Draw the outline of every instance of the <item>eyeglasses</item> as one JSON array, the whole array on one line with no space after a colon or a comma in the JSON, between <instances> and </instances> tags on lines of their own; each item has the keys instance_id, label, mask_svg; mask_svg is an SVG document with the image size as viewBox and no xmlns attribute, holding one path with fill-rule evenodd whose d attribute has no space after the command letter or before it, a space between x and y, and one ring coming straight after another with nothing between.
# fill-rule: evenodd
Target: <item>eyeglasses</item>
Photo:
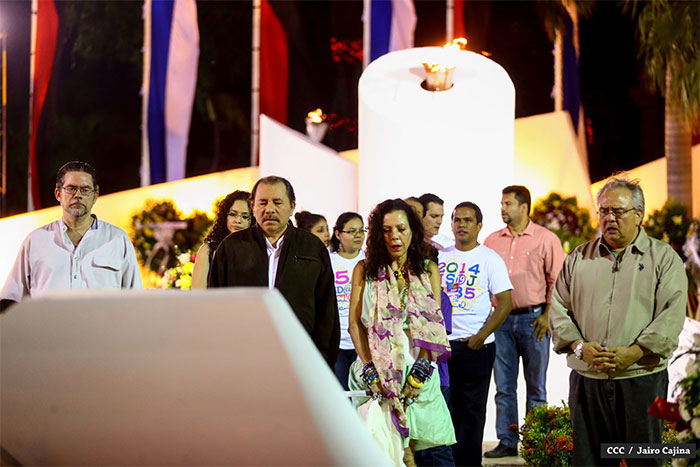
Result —
<instances>
[{"instance_id":1,"label":"eyeglasses","mask_svg":"<svg viewBox=\"0 0 700 467\"><path fill-rule=\"evenodd\" d=\"M239 218L242 220L246 221L250 221L251 219L251 215L246 214L230 213L229 212L228 216L234 218Z\"/></svg>"},{"instance_id":2,"label":"eyeglasses","mask_svg":"<svg viewBox=\"0 0 700 467\"><path fill-rule=\"evenodd\" d=\"M634 210L634 208L625 209L621 208L599 208L598 212L599 218L604 218L611 214L616 218L621 218L627 213Z\"/></svg>"},{"instance_id":3,"label":"eyeglasses","mask_svg":"<svg viewBox=\"0 0 700 467\"><path fill-rule=\"evenodd\" d=\"M366 227L361 229L355 229L347 230L342 230L339 232L345 233L353 237L358 235L359 234L364 235L367 231Z\"/></svg>"},{"instance_id":4,"label":"eyeglasses","mask_svg":"<svg viewBox=\"0 0 700 467\"><path fill-rule=\"evenodd\" d=\"M78 187L70 185L68 186L61 186L60 188L67 194L72 196L79 192L81 196L85 196L86 197L92 195L96 190L91 187Z\"/></svg>"}]
</instances>

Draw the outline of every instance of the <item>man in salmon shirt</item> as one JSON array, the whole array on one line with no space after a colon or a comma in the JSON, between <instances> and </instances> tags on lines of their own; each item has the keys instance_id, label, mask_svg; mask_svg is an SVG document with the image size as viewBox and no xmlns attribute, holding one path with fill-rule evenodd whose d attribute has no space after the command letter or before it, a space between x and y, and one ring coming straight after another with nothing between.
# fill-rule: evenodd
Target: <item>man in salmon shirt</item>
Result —
<instances>
[{"instance_id":1,"label":"man in salmon shirt","mask_svg":"<svg viewBox=\"0 0 700 467\"><path fill-rule=\"evenodd\" d=\"M501 215L506 227L489 235L483 244L498 253L506 264L512 286L513 309L499 329L495 331L496 353L494 372L497 392L495 399L497 410L496 429L499 440L498 446L483 455L488 458L497 458L517 455L517 435L508 427L519 422L517 404L517 382L520 356L522 359L527 390L526 403L526 412L532 408L546 403L546 373L548 365L550 348L550 334L548 328L548 312L554 285L563 263L565 255L558 237L552 232L530 220L531 198L529 190L525 186L513 185L502 189Z\"/></svg>"}]
</instances>

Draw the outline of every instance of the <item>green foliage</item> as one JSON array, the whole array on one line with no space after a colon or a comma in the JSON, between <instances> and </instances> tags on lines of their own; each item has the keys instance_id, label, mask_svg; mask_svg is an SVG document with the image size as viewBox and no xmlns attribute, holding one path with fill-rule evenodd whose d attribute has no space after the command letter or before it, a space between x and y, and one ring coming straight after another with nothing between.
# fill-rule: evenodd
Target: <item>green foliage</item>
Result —
<instances>
[{"instance_id":1,"label":"green foliage","mask_svg":"<svg viewBox=\"0 0 700 467\"><path fill-rule=\"evenodd\" d=\"M520 429L519 433L521 437L521 455L528 466L567 466L571 463L573 448L573 430L568 406L562 401L563 407L545 404L534 408L527 413L524 423Z\"/></svg>"},{"instance_id":2,"label":"green foliage","mask_svg":"<svg viewBox=\"0 0 700 467\"><path fill-rule=\"evenodd\" d=\"M564 198L556 193L550 193L547 198L538 200L535 204L531 218L534 222L545 227L556 234L562 243L564 249L567 253L573 248L594 238L595 232L591 224L590 214L587 209L578 207L576 197Z\"/></svg>"},{"instance_id":3,"label":"green foliage","mask_svg":"<svg viewBox=\"0 0 700 467\"><path fill-rule=\"evenodd\" d=\"M175 267L178 263L176 254L183 251L197 251L202 242L205 233L213 223L206 213L199 211L194 211L191 216L185 218L180 210L169 200L146 200L143 210L133 215L131 223L132 230L130 235L136 251L137 257L141 265L158 273L170 268ZM184 229L177 229L174 233L167 263L162 264L166 254L162 249L151 255L157 242L153 224L183 221L187 224Z\"/></svg>"},{"instance_id":4,"label":"green foliage","mask_svg":"<svg viewBox=\"0 0 700 467\"><path fill-rule=\"evenodd\" d=\"M639 40L640 44L639 55L643 61L650 87L661 92L666 99L670 99L679 106L689 123L694 124L700 121L700 7L696 1L680 1L658 0L646 1L628 0L625 9L637 17ZM666 79L670 79L669 87L667 96Z\"/></svg>"},{"instance_id":5,"label":"green foliage","mask_svg":"<svg viewBox=\"0 0 700 467\"><path fill-rule=\"evenodd\" d=\"M568 406L562 401L564 407L543 405L533 409L526 415L525 422L519 432L522 441L521 454L527 465L534 466L568 466L571 462L573 450L573 430ZM661 440L663 444L675 444L686 441L679 440L679 434L674 423L666 421ZM697 407L700 391L695 391L695 407ZM664 459L664 466L669 467L673 464L670 459ZM624 458L620 465L626 465ZM698 377L697 371L695 377L696 381Z\"/></svg>"},{"instance_id":6,"label":"green foliage","mask_svg":"<svg viewBox=\"0 0 700 467\"><path fill-rule=\"evenodd\" d=\"M549 39L554 43L557 31L565 32L565 21L569 14L563 1L541 0L537 0L535 3L537 11L539 15ZM575 0L572 2L566 2L571 4L579 17L587 18L591 15L595 7L595 3L588 0Z\"/></svg>"},{"instance_id":7,"label":"green foliage","mask_svg":"<svg viewBox=\"0 0 700 467\"><path fill-rule=\"evenodd\" d=\"M665 203L661 210L656 210L650 214L644 224L645 231L650 236L664 241L679 249L685 242L688 231L692 222L687 206L677 202L670 197Z\"/></svg>"},{"instance_id":8,"label":"green foliage","mask_svg":"<svg viewBox=\"0 0 700 467\"><path fill-rule=\"evenodd\" d=\"M673 422L666 420L664 424L664 431L662 434L662 444L679 444L678 436L678 432ZM663 464L666 467L672 467L672 459L664 459Z\"/></svg>"},{"instance_id":9,"label":"green foliage","mask_svg":"<svg viewBox=\"0 0 700 467\"><path fill-rule=\"evenodd\" d=\"M678 422L678 427L683 429L677 435L678 443L691 443L696 445L696 449L700 449L700 334L695 334L692 348L686 352L691 356L686 366L686 376L677 383L676 389L679 393L678 398L678 405L682 420ZM685 465L693 467L700 467L700 457L696 457L696 459L677 460L676 465Z\"/></svg>"}]
</instances>

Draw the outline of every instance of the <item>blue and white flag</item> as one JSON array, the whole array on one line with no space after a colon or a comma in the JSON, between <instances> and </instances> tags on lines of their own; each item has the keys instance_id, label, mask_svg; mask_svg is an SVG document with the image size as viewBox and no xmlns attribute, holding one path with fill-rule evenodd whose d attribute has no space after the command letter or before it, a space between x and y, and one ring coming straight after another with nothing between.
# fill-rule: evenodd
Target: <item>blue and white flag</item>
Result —
<instances>
[{"instance_id":1,"label":"blue and white flag","mask_svg":"<svg viewBox=\"0 0 700 467\"><path fill-rule=\"evenodd\" d=\"M365 0L364 27L370 30L364 36L367 42L364 47L365 65L379 57L389 52L413 47L415 29L417 20L413 0Z\"/></svg>"},{"instance_id":2,"label":"blue and white flag","mask_svg":"<svg viewBox=\"0 0 700 467\"><path fill-rule=\"evenodd\" d=\"M199 35L195 0L146 0L144 5L145 29L143 101L145 121L141 175L142 186L185 178L187 145L196 83L199 52Z\"/></svg>"}]
</instances>

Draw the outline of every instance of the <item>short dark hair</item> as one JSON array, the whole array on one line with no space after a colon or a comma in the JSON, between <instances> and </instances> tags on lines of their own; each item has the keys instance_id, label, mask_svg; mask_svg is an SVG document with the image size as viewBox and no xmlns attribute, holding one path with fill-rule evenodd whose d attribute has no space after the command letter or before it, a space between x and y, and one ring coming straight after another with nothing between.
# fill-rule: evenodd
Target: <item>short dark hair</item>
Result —
<instances>
[{"instance_id":1,"label":"short dark hair","mask_svg":"<svg viewBox=\"0 0 700 467\"><path fill-rule=\"evenodd\" d=\"M59 168L56 178L56 188L61 188L65 181L65 176L67 172L83 172L91 175L93 183L93 188L97 189L98 185L96 171L93 166L83 161L70 161Z\"/></svg>"},{"instance_id":2,"label":"short dark hair","mask_svg":"<svg viewBox=\"0 0 700 467\"><path fill-rule=\"evenodd\" d=\"M456 205L452 212L452 219L454 219L454 215L457 209L462 208L471 208L475 213L477 223L482 223L483 217L482 212L479 207L479 206L474 203L469 201L465 201L460 203Z\"/></svg>"},{"instance_id":3,"label":"short dark hair","mask_svg":"<svg viewBox=\"0 0 700 467\"><path fill-rule=\"evenodd\" d=\"M323 215L312 213L308 211L302 211L295 214L295 218L298 229L311 233L312 227L322 220L327 221Z\"/></svg>"},{"instance_id":4,"label":"short dark hair","mask_svg":"<svg viewBox=\"0 0 700 467\"><path fill-rule=\"evenodd\" d=\"M418 198L418 201L423 205L424 211L424 218L427 213L428 209L428 204L432 202L432 203L436 203L442 206L444 202L441 198L434 194L430 193L425 193Z\"/></svg>"},{"instance_id":5,"label":"short dark hair","mask_svg":"<svg viewBox=\"0 0 700 467\"><path fill-rule=\"evenodd\" d=\"M361 215L355 212L343 212L338 218L333 229L333 233L330 239L330 250L333 252L337 252L340 247L340 241L335 235L336 232L341 232L345 227L348 222L353 219L359 219L364 223Z\"/></svg>"},{"instance_id":6,"label":"short dark hair","mask_svg":"<svg viewBox=\"0 0 700 467\"><path fill-rule=\"evenodd\" d=\"M281 183L285 186L286 192L291 204L295 204L296 200L294 190L290 182L286 179L282 177L271 175L259 179L255 184L252 190L251 195L251 204L255 203L254 202L257 189L260 184L274 185L275 184Z\"/></svg>"},{"instance_id":7,"label":"short dark hair","mask_svg":"<svg viewBox=\"0 0 700 467\"><path fill-rule=\"evenodd\" d=\"M521 204L525 203L528 207L528 216L531 209L531 195L529 190L525 186L519 185L512 185L505 187L502 191L503 195L514 193L515 199Z\"/></svg>"}]
</instances>

